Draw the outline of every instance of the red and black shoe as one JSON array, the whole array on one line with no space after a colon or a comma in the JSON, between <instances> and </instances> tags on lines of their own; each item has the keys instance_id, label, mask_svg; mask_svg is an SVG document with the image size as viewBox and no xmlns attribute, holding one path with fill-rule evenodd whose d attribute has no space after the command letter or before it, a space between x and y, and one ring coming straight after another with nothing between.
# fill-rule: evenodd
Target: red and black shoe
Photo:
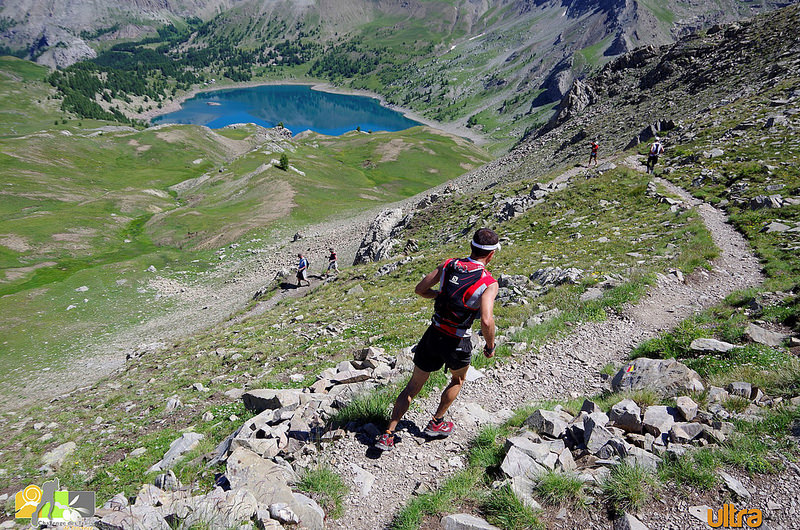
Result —
<instances>
[{"instance_id":1,"label":"red and black shoe","mask_svg":"<svg viewBox=\"0 0 800 530\"><path fill-rule=\"evenodd\" d=\"M438 438L443 438L449 436L452 432L454 426L453 422L447 421L440 419L433 418L429 422L423 433L429 437Z\"/></svg>"},{"instance_id":2,"label":"red and black shoe","mask_svg":"<svg viewBox=\"0 0 800 530\"><path fill-rule=\"evenodd\" d=\"M377 441L374 446L377 449L383 451L390 451L394 449L395 443L395 435L392 433L383 433Z\"/></svg>"}]
</instances>

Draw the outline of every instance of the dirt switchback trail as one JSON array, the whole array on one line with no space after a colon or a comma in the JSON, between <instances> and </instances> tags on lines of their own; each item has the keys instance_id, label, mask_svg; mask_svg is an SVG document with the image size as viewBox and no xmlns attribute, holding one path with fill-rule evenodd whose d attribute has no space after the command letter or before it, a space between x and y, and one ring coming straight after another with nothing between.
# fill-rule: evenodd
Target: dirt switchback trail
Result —
<instances>
[{"instance_id":1,"label":"dirt switchback trail","mask_svg":"<svg viewBox=\"0 0 800 530\"><path fill-rule=\"evenodd\" d=\"M351 484L344 515L338 520L329 522L327 527L354 530L369 530L388 527L397 511L409 501L420 484L431 489L465 464L463 454L482 424L503 421L509 411L531 401L574 397L599 393L603 385L599 370L608 362L622 362L632 347L664 330L671 328L687 317L720 301L731 292L759 284L763 279L759 263L743 236L727 223L725 213L694 199L686 192L661 179L655 180L699 212L721 252L710 272L704 270L691 274L682 282L672 275L660 277L647 296L636 305L626 309L621 316L613 316L604 321L577 325L569 336L542 346L539 353L527 352L516 355L511 361L484 371L484 377L466 384L448 415L457 427L448 439L428 442L406 429L412 423L422 430L438 404L439 392L415 403L398 430L399 438L395 450L376 457L368 449L365 437L345 438L334 443L323 457ZM622 162L638 170L645 169L634 156ZM371 479L370 474L375 477L371 490L367 486ZM562 175L555 180L566 180L566 175Z\"/></svg>"}]
</instances>

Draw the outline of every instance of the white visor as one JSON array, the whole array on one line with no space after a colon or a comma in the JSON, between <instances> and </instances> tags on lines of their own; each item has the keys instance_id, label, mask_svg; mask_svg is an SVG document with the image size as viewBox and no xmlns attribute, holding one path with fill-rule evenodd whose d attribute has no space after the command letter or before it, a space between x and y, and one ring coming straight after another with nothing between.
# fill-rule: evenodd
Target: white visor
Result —
<instances>
[{"instance_id":1,"label":"white visor","mask_svg":"<svg viewBox=\"0 0 800 530\"><path fill-rule=\"evenodd\" d=\"M487 251L500 250L501 246L499 242L493 245L483 245L479 244L474 241L471 241L471 245L475 248Z\"/></svg>"}]
</instances>

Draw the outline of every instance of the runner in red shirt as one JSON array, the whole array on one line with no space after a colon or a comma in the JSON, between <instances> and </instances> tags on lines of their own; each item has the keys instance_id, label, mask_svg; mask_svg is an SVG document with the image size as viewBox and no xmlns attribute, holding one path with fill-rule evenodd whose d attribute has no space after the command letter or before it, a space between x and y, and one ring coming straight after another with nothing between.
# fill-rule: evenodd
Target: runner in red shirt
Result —
<instances>
[{"instance_id":1,"label":"runner in red shirt","mask_svg":"<svg viewBox=\"0 0 800 530\"><path fill-rule=\"evenodd\" d=\"M415 289L416 294L425 298L435 299L433 321L416 347L413 374L409 382L397 399L386 431L378 440L375 447L384 451L393 449L395 440L394 431L414 398L419 392L431 373L445 366L452 372L451 381L442 394L439 406L423 432L430 437L447 437L452 431L454 423L443 420L445 413L457 397L464 382L472 356L471 327L475 318L480 314L481 330L486 343L483 354L489 357L493 356L495 347L494 301L498 291L498 284L485 268L500 247L497 234L492 230L484 228L476 232L471 243L471 254L469 258L447 260L422 279ZM438 284L439 290L432 289Z\"/></svg>"}]
</instances>

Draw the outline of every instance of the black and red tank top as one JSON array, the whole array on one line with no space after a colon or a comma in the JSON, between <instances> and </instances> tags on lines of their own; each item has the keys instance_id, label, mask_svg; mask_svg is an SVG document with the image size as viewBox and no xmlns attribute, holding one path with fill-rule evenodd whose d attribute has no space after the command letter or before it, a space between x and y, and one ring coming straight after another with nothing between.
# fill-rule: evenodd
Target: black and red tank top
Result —
<instances>
[{"instance_id":1,"label":"black and red tank top","mask_svg":"<svg viewBox=\"0 0 800 530\"><path fill-rule=\"evenodd\" d=\"M485 290L496 281L480 262L465 257L465 259L450 259L444 262L440 283L440 291L435 300L432 324L443 333L451 336L464 337L469 335L472 324L480 309L480 299Z\"/></svg>"}]
</instances>

